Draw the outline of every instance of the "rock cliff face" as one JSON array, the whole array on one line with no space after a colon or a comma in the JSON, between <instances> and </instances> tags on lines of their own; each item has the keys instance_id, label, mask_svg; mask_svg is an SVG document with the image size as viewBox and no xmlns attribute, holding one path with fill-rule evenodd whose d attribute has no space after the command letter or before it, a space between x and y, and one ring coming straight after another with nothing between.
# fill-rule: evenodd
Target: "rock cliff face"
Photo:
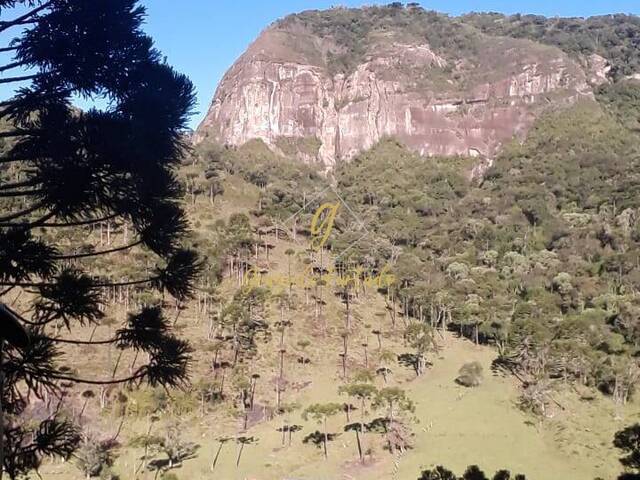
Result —
<instances>
[{"instance_id":1,"label":"rock cliff face","mask_svg":"<svg viewBox=\"0 0 640 480\"><path fill-rule=\"evenodd\" d=\"M196 142L209 138L228 145L240 145L252 139L260 138L274 149L287 150L306 161L318 160L330 169L337 161L348 159L387 136L394 136L416 151L426 155L467 155L491 158L502 143L514 137L522 137L540 112L554 105L565 104L593 96L590 84L605 81L606 63L602 58L590 58L581 65L556 48L522 40L480 35L474 37L473 54L445 55L424 42L407 43L401 32L387 31L369 35L362 55L349 70L337 71L331 65L332 52L341 47L338 39L315 35L309 28L294 21L278 23L265 30L224 76L206 117L196 132Z\"/></svg>"}]
</instances>

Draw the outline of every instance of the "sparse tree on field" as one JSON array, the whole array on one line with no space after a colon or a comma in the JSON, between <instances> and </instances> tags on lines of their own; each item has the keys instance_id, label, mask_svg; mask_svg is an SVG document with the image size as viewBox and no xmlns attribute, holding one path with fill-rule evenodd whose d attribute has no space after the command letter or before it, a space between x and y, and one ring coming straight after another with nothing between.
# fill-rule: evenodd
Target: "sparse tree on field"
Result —
<instances>
[{"instance_id":1,"label":"sparse tree on field","mask_svg":"<svg viewBox=\"0 0 640 480\"><path fill-rule=\"evenodd\" d=\"M474 342L477 346L480 342L479 333L480 325L483 323L483 311L480 304L482 299L477 295L473 294L469 295L461 310L459 321L460 322L461 336L465 326L471 327Z\"/></svg>"},{"instance_id":2,"label":"sparse tree on field","mask_svg":"<svg viewBox=\"0 0 640 480\"><path fill-rule=\"evenodd\" d=\"M375 335L377 340L378 346L378 351L381 351L382 349L382 341L381 339L382 335L382 331L378 329L373 329L375 330L372 330L373 335Z\"/></svg>"},{"instance_id":3,"label":"sparse tree on field","mask_svg":"<svg viewBox=\"0 0 640 480\"><path fill-rule=\"evenodd\" d=\"M382 350L378 356L380 365L376 371L377 374L382 376L385 384L388 382L388 378L392 373L392 369L388 366L397 360L397 356L393 351L389 350Z\"/></svg>"},{"instance_id":4,"label":"sparse tree on field","mask_svg":"<svg viewBox=\"0 0 640 480\"><path fill-rule=\"evenodd\" d=\"M83 405L80 412L78 416L78 420L81 420L90 399L95 398L95 394L94 391L89 389L82 392L82 395L81 395L84 400Z\"/></svg>"},{"instance_id":5,"label":"sparse tree on field","mask_svg":"<svg viewBox=\"0 0 640 480\"><path fill-rule=\"evenodd\" d=\"M364 455L360 435L364 434L364 423L366 411L366 402L375 397L378 392L377 388L373 385L369 383L355 383L339 387L339 393L347 395L360 401L360 407L361 413L359 422L345 426L345 431L354 431L356 435L357 444L360 461L364 463Z\"/></svg>"},{"instance_id":6,"label":"sparse tree on field","mask_svg":"<svg viewBox=\"0 0 640 480\"><path fill-rule=\"evenodd\" d=\"M238 366L233 372L233 388L236 393L235 397L238 410L241 414L243 425L243 430L247 430L250 409L252 378L248 377L245 370Z\"/></svg>"},{"instance_id":7,"label":"sparse tree on field","mask_svg":"<svg viewBox=\"0 0 640 480\"><path fill-rule=\"evenodd\" d=\"M290 248L285 251L285 255L287 256L287 261L288 283L288 291L290 297L292 293L293 284L292 277L292 257L295 255L296 251Z\"/></svg>"},{"instance_id":8,"label":"sparse tree on field","mask_svg":"<svg viewBox=\"0 0 640 480\"><path fill-rule=\"evenodd\" d=\"M83 440L76 454L77 461L76 465L83 473L87 479L99 476L103 471L111 466L114 460L112 452L112 446L108 442L100 441L93 437L87 435L83 435Z\"/></svg>"},{"instance_id":9,"label":"sparse tree on field","mask_svg":"<svg viewBox=\"0 0 640 480\"><path fill-rule=\"evenodd\" d=\"M254 405L255 395L258 379L260 378L260 374L255 373L251 375L250 400L250 409L252 410L254 409Z\"/></svg>"},{"instance_id":10,"label":"sparse tree on field","mask_svg":"<svg viewBox=\"0 0 640 480\"><path fill-rule=\"evenodd\" d=\"M266 319L266 303L270 293L265 288L257 288L243 287L235 294L233 299L222 310L222 321L226 335L219 337L231 343L233 354L232 364L234 368L239 362L252 358L257 354L258 341L267 342L271 337L270 327Z\"/></svg>"},{"instance_id":11,"label":"sparse tree on field","mask_svg":"<svg viewBox=\"0 0 640 480\"><path fill-rule=\"evenodd\" d=\"M316 323L322 314L322 307L324 306L323 293L323 287L326 286L326 280L320 278L315 281L314 305L315 305L314 313ZM325 317L324 324L324 331L326 334L327 326L327 321Z\"/></svg>"},{"instance_id":12,"label":"sparse tree on field","mask_svg":"<svg viewBox=\"0 0 640 480\"><path fill-rule=\"evenodd\" d=\"M173 423L168 425L158 446L161 451L167 456L169 469L173 468L185 460L193 457L197 447L192 443L185 441L183 435L183 426L178 423Z\"/></svg>"},{"instance_id":13,"label":"sparse tree on field","mask_svg":"<svg viewBox=\"0 0 640 480\"><path fill-rule=\"evenodd\" d=\"M297 346L302 350L302 354L298 358L298 363L302 364L303 366L311 363L311 359L307 356L306 351L311 344L310 340L304 339L297 342Z\"/></svg>"},{"instance_id":14,"label":"sparse tree on field","mask_svg":"<svg viewBox=\"0 0 640 480\"><path fill-rule=\"evenodd\" d=\"M236 468L238 468L241 460L241 458L245 445L251 445L256 444L258 440L254 437L249 437L241 436L237 437L236 441L239 446L236 464Z\"/></svg>"},{"instance_id":15,"label":"sparse tree on field","mask_svg":"<svg viewBox=\"0 0 640 480\"><path fill-rule=\"evenodd\" d=\"M377 392L373 404L377 407L386 407L385 421L387 433L387 439L389 448L392 454L397 447L403 450L408 443L404 429L404 425L399 418L401 414L414 411L414 407L413 403L407 396L405 391L397 387L385 387Z\"/></svg>"},{"instance_id":16,"label":"sparse tree on field","mask_svg":"<svg viewBox=\"0 0 640 480\"><path fill-rule=\"evenodd\" d=\"M221 452L225 443L226 443L233 439L232 437L228 437L222 436L217 439L218 443L218 447L217 449L211 465L211 471L214 471L218 461Z\"/></svg>"},{"instance_id":17,"label":"sparse tree on field","mask_svg":"<svg viewBox=\"0 0 640 480\"><path fill-rule=\"evenodd\" d=\"M221 170L217 164L210 163L204 173L205 179L205 186L210 204L213 207L216 197L223 195L225 191Z\"/></svg>"},{"instance_id":18,"label":"sparse tree on field","mask_svg":"<svg viewBox=\"0 0 640 480\"><path fill-rule=\"evenodd\" d=\"M428 324L420 322L416 323L414 322L409 325L405 332L405 337L410 346L415 349L414 360L414 366L417 376L421 376L424 372L426 361L426 353L433 351L437 351L438 347L433 334L433 330Z\"/></svg>"},{"instance_id":19,"label":"sparse tree on field","mask_svg":"<svg viewBox=\"0 0 640 480\"><path fill-rule=\"evenodd\" d=\"M282 425L276 430L282 433L282 445L285 446L285 434L289 432L291 427L290 422L290 414L301 407L296 403L289 404L282 404L278 410L278 412L282 417ZM289 434L291 436L290 432Z\"/></svg>"},{"instance_id":20,"label":"sparse tree on field","mask_svg":"<svg viewBox=\"0 0 640 480\"><path fill-rule=\"evenodd\" d=\"M324 457L328 459L327 441L328 443L327 419L342 411L342 405L338 403L327 403L325 404L314 404L308 407L303 413L303 417L306 421L310 417L322 425L323 429L323 436L322 440Z\"/></svg>"},{"instance_id":21,"label":"sparse tree on field","mask_svg":"<svg viewBox=\"0 0 640 480\"><path fill-rule=\"evenodd\" d=\"M140 465L136 468L134 477L136 476L140 470L144 469L149 458L149 451L150 447L158 446L160 440L152 435L152 430L155 423L159 421L159 417L155 415L150 415L148 418L148 425L147 429L145 433L141 438L144 448L144 452L142 456Z\"/></svg>"},{"instance_id":22,"label":"sparse tree on field","mask_svg":"<svg viewBox=\"0 0 640 480\"><path fill-rule=\"evenodd\" d=\"M232 368L231 362L223 361L219 363L219 368L222 372L221 377L219 381L219 393L221 398L224 398L225 394L225 389L227 373L227 369L228 370Z\"/></svg>"},{"instance_id":23,"label":"sparse tree on field","mask_svg":"<svg viewBox=\"0 0 640 480\"><path fill-rule=\"evenodd\" d=\"M342 289L340 292L340 297L342 302L345 306L345 330L350 331L351 329L351 306L353 295L353 290L355 286L355 280L351 277L342 279L343 283Z\"/></svg>"},{"instance_id":24,"label":"sparse tree on field","mask_svg":"<svg viewBox=\"0 0 640 480\"><path fill-rule=\"evenodd\" d=\"M340 335L343 341L343 351L339 355L341 359L342 368L342 372L343 380L347 378L348 353L349 330L344 330Z\"/></svg>"},{"instance_id":25,"label":"sparse tree on field","mask_svg":"<svg viewBox=\"0 0 640 480\"><path fill-rule=\"evenodd\" d=\"M369 363L368 346L369 346L367 341L363 341L361 345L363 347L364 359L364 367L367 368L369 367Z\"/></svg>"},{"instance_id":26,"label":"sparse tree on field","mask_svg":"<svg viewBox=\"0 0 640 480\"><path fill-rule=\"evenodd\" d=\"M202 379L196 384L195 388L197 392L198 396L200 400L200 412L201 416L205 416L206 412L206 408L207 402L211 402L214 400L215 396L214 392L216 385L212 382Z\"/></svg>"},{"instance_id":27,"label":"sparse tree on field","mask_svg":"<svg viewBox=\"0 0 640 480\"><path fill-rule=\"evenodd\" d=\"M291 446L292 444L292 434L300 431L304 428L300 425L294 424L288 426L288 445Z\"/></svg>"}]
</instances>

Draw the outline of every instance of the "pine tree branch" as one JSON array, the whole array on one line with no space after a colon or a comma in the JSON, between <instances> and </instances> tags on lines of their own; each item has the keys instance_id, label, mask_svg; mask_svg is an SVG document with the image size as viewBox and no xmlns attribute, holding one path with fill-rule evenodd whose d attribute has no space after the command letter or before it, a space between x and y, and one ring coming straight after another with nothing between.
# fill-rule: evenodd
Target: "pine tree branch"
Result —
<instances>
[{"instance_id":1,"label":"pine tree branch","mask_svg":"<svg viewBox=\"0 0 640 480\"><path fill-rule=\"evenodd\" d=\"M15 19L10 21L0 22L0 32L3 32L15 26L21 25L32 17L36 15L50 6L53 2L49 1L36 8Z\"/></svg>"},{"instance_id":2,"label":"pine tree branch","mask_svg":"<svg viewBox=\"0 0 640 480\"><path fill-rule=\"evenodd\" d=\"M32 229L38 227L43 227L46 225L46 221L50 219L55 216L56 212L52 211L37 220L32 222L14 223L0 223L0 228L15 228Z\"/></svg>"},{"instance_id":3,"label":"pine tree branch","mask_svg":"<svg viewBox=\"0 0 640 480\"><path fill-rule=\"evenodd\" d=\"M143 243L143 240L140 240L124 246L118 247L112 249L95 252L91 252L79 254L70 254L66 255L54 256L53 259L58 260L69 260L76 259L85 258L103 255L114 253L122 251L128 250Z\"/></svg>"},{"instance_id":4,"label":"pine tree branch","mask_svg":"<svg viewBox=\"0 0 640 480\"><path fill-rule=\"evenodd\" d=\"M39 202L30 207L21 211L13 213L9 215L0 218L0 222L6 222L17 219L24 216L34 212L41 208L46 204L43 202ZM0 226L3 226L3 223L0 223Z\"/></svg>"},{"instance_id":5,"label":"pine tree branch","mask_svg":"<svg viewBox=\"0 0 640 480\"><path fill-rule=\"evenodd\" d=\"M31 159L14 157L3 157L5 158L0 158L0 164L5 164L17 162L22 161L29 161L33 159Z\"/></svg>"},{"instance_id":6,"label":"pine tree branch","mask_svg":"<svg viewBox=\"0 0 640 480\"><path fill-rule=\"evenodd\" d=\"M17 182L0 185L0 191L4 190L8 190L16 188L20 188L29 186L33 186L37 184L38 183L32 180L28 180L30 181Z\"/></svg>"},{"instance_id":7,"label":"pine tree branch","mask_svg":"<svg viewBox=\"0 0 640 480\"><path fill-rule=\"evenodd\" d=\"M111 282L106 283L96 284L95 287L102 288L114 287L127 286L138 285L150 283L159 280L159 276L151 277L144 279L130 281L120 282L115 282L111 283Z\"/></svg>"},{"instance_id":8,"label":"pine tree branch","mask_svg":"<svg viewBox=\"0 0 640 480\"><path fill-rule=\"evenodd\" d=\"M119 340L115 338L109 340L99 341L88 341L72 340L56 338L48 337L44 337L47 339L59 343L75 345L107 345L116 343Z\"/></svg>"},{"instance_id":9,"label":"pine tree branch","mask_svg":"<svg viewBox=\"0 0 640 480\"><path fill-rule=\"evenodd\" d=\"M4 192L0 191L0 198L20 197L36 195L45 191L41 189L35 189L33 190L16 191L8 192Z\"/></svg>"},{"instance_id":10,"label":"pine tree branch","mask_svg":"<svg viewBox=\"0 0 640 480\"><path fill-rule=\"evenodd\" d=\"M111 220L118 217L120 214L111 214L111 215L97 219L92 219L73 222L55 223L44 223L38 226L49 228L58 228L71 227L86 226Z\"/></svg>"},{"instance_id":11,"label":"pine tree branch","mask_svg":"<svg viewBox=\"0 0 640 480\"><path fill-rule=\"evenodd\" d=\"M125 286L139 285L151 283L160 279L160 276L150 277L143 279L120 282L107 282L94 284L93 287L98 288L105 288ZM58 284L54 282L4 282L0 282L0 287L8 287L33 288L52 287Z\"/></svg>"},{"instance_id":12,"label":"pine tree branch","mask_svg":"<svg viewBox=\"0 0 640 480\"><path fill-rule=\"evenodd\" d=\"M0 287L7 287L34 288L44 286L55 286L55 283L44 283L24 282L4 282L0 283ZM28 322L34 325L36 325L36 322Z\"/></svg>"},{"instance_id":13,"label":"pine tree branch","mask_svg":"<svg viewBox=\"0 0 640 480\"><path fill-rule=\"evenodd\" d=\"M143 371L129 377L115 380L98 380L82 379L74 377L68 376L63 375L53 374L48 375L50 378L63 381L67 381L80 384L97 385L112 385L128 383L139 380L147 374Z\"/></svg>"},{"instance_id":14,"label":"pine tree branch","mask_svg":"<svg viewBox=\"0 0 640 480\"><path fill-rule=\"evenodd\" d=\"M0 53L5 53L13 51L15 51L19 48L15 47L4 47L0 48Z\"/></svg>"},{"instance_id":15,"label":"pine tree branch","mask_svg":"<svg viewBox=\"0 0 640 480\"><path fill-rule=\"evenodd\" d=\"M12 286L10 286L5 289L1 291L0 292L0 297L1 297L7 294L16 287Z\"/></svg>"},{"instance_id":16,"label":"pine tree branch","mask_svg":"<svg viewBox=\"0 0 640 480\"><path fill-rule=\"evenodd\" d=\"M0 79L0 84L6 84L10 83L21 82L29 80L32 80L39 77L41 75L39 74L34 74L30 75L20 76L15 77L11 77Z\"/></svg>"},{"instance_id":17,"label":"pine tree branch","mask_svg":"<svg viewBox=\"0 0 640 480\"><path fill-rule=\"evenodd\" d=\"M8 131L0 132L0 138L10 138L19 137L27 135L33 135L36 133L35 132L27 130L11 130L13 131Z\"/></svg>"},{"instance_id":18,"label":"pine tree branch","mask_svg":"<svg viewBox=\"0 0 640 480\"><path fill-rule=\"evenodd\" d=\"M110 220L119 217L121 214L113 214L102 218L86 220L74 222L46 222L50 219L55 216L56 212L51 212L43 217L33 222L17 223L0 223L0 228L33 228L37 227L48 228L60 228L71 227L86 226Z\"/></svg>"},{"instance_id":19,"label":"pine tree branch","mask_svg":"<svg viewBox=\"0 0 640 480\"><path fill-rule=\"evenodd\" d=\"M69 96L74 90L67 88L65 89L60 89L54 92L50 93L42 94L42 93L37 96L41 99L54 98L61 98ZM9 107L15 103L15 99L11 99L0 102L0 107ZM0 117L4 116L8 109L4 109L6 110L0 111ZM0 48L0 52L2 51Z\"/></svg>"},{"instance_id":20,"label":"pine tree branch","mask_svg":"<svg viewBox=\"0 0 640 480\"><path fill-rule=\"evenodd\" d=\"M25 62L19 61L1 66L0 67L0 72L2 72L18 67L25 65Z\"/></svg>"}]
</instances>

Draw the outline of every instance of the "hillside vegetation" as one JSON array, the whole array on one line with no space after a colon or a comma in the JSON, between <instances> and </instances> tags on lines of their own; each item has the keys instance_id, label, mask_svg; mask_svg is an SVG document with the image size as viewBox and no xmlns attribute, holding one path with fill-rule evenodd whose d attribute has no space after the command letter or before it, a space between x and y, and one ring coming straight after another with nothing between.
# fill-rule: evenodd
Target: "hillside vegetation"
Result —
<instances>
[{"instance_id":1,"label":"hillside vegetation","mask_svg":"<svg viewBox=\"0 0 640 480\"><path fill-rule=\"evenodd\" d=\"M625 404L633 393L640 377L637 365L638 273L638 159L637 138L593 104L585 104L541 118L525 143L506 148L478 186L464 181L464 170L453 163L412 157L393 141L381 145L342 168L338 175L341 194L357 213L367 220L387 248L364 247L364 252L376 252L378 265L393 258L394 247L401 246L394 271L400 281L396 294L404 310L434 326L453 328L477 343L493 343L499 353L495 366L515 373L525 384L521 405L543 416L553 404L553 392L569 383L596 388ZM352 250L356 262L364 259Z\"/></svg>"},{"instance_id":2,"label":"hillside vegetation","mask_svg":"<svg viewBox=\"0 0 640 480\"><path fill-rule=\"evenodd\" d=\"M207 261L194 301L183 303L136 286L113 287L106 295L108 308L103 323L78 329L78 339L111 338L114 320L136 305L164 305L172 313L171 324L195 349L190 386L181 391L133 387L80 389L66 385L64 413L83 425L84 441L76 459L44 466L43 475L70 480L100 475L104 478L302 478L411 479L427 478L438 464L460 474L475 463L488 473L505 468L534 479L613 478L624 469L612 444L615 432L640 419L638 398L640 332L639 185L637 121L636 88L633 83L602 88L599 103L587 102L541 117L524 143L507 145L481 180L470 175L477 158L421 158L390 138L338 168L330 179L293 160L275 154L259 141L235 149L204 143L180 166L183 202L194 230L187 242ZM134 369L138 357L80 344L64 350L70 364L107 375L118 369ZM127 226L106 221L101 225L67 230L68 241L114 247L127 243ZM131 260L145 264L145 250L113 253L107 264L118 280L135 278ZM339 207L325 245L319 248L313 226L316 209L328 203ZM100 273L107 263L82 260L88 269ZM27 297L8 299L26 310ZM393 275L392 282L377 282L381 275Z\"/></svg>"},{"instance_id":3,"label":"hillside vegetation","mask_svg":"<svg viewBox=\"0 0 640 480\"><path fill-rule=\"evenodd\" d=\"M321 258L308 250L308 239L300 234L298 243L270 232L259 243L258 263L265 272L263 292L239 285L237 276L228 267L219 267L221 277L209 298L202 289L197 302L176 309L175 327L196 349L191 386L183 392L143 389L97 390L92 398L80 391L68 390L70 415L80 416L88 439L95 441L117 438L117 446L109 448L110 468L103 471L103 478L155 478L163 475L167 478L324 478L389 479L417 479L421 470L442 464L459 473L476 463L489 473L505 467L534 479L612 477L620 470L612 440L615 432L640 415L640 406L634 401L622 406L588 389L578 393L563 388L553 397L565 407L544 418L518 408L521 389L516 378L491 372L497 350L459 337L457 332L435 332L436 349L425 350L426 370L419 378L409 361L417 350L403 340L406 327L418 321L397 308L395 321L384 297L373 288L351 292L350 329L346 328L346 308L339 284L293 286L290 302L281 282L266 289L268 279L301 277L310 257L317 266ZM195 242L204 251L230 251L230 257L254 259L254 232L261 218L250 213L269 192L227 173L223 181L225 190L212 205L203 190L187 208L196 226ZM386 411L371 398L362 411L360 399L340 392L341 386L370 385L374 391L397 387L411 400L412 408L402 413L408 428L404 453L389 454L384 433L375 423ZM255 301L250 319L267 323L251 340L245 325L238 362L234 365L234 348L228 324L247 299L248 292ZM312 405L351 404L350 422L342 410L329 417L327 429L330 436L327 461L322 454L322 424L303 411ZM68 351L69 358L91 363L92 368L110 370L117 358L96 355L94 347L80 347ZM482 368L482 382L473 389L456 383L461 367L476 361ZM85 475L71 463L47 465L42 476L78 480ZM365 425L361 439L365 464L360 463L355 432L344 428L362 420ZM110 327L107 322L92 332L92 327L78 333L79 337L107 338ZM124 313L124 297L114 296L110 317ZM342 362L346 332L348 350L345 376ZM169 445L175 449L175 464L168 466ZM324 265L333 264L333 254L324 251ZM88 444L80 454L86 459L93 451ZM244 219L250 219L255 228L242 229ZM270 246L269 261L263 246L265 238ZM135 359L122 358L126 369ZM209 261L228 258L208 254ZM342 210L339 225L347 223ZM249 403L254 382L253 407ZM528 446L514 452L513 445ZM126 263L126 257L114 261ZM324 200L337 201L329 195Z\"/></svg>"},{"instance_id":4,"label":"hillside vegetation","mask_svg":"<svg viewBox=\"0 0 640 480\"><path fill-rule=\"evenodd\" d=\"M640 19L635 16L620 14L583 18L550 18L534 15L516 15L508 16L492 13L473 13L457 17L426 10L414 3L406 6L399 2L384 6L372 6L359 9L337 8L320 11L314 10L288 16L275 26L281 30L297 32L300 27L330 43L324 59L334 72L349 72L365 59L370 47L382 38L387 42L391 39L403 43L427 44L444 57L453 59L471 57L483 52L481 46L486 36L525 39L557 47L575 57L583 58L592 54L597 54L607 59L612 65L610 75L617 79L640 72Z\"/></svg>"},{"instance_id":5,"label":"hillside vegetation","mask_svg":"<svg viewBox=\"0 0 640 480\"><path fill-rule=\"evenodd\" d=\"M118 249L130 243L130 225L108 219L58 232L57 243L81 253L98 246L108 257L72 259L93 276L109 271L114 285L104 290L104 319L73 331L78 341L63 350L71 369L110 376L135 369L143 360L138 354L86 343L114 337L114 326L135 307L165 307L167 322L193 349L189 384L182 389L97 385L82 389L66 382L61 384L61 400L34 401L25 412L26 420L57 412L82 426L82 447L70 461L46 463L43 478L78 479L274 479L451 480L466 471L464 479L481 479L505 468L534 480L615 478L625 469L634 478L639 468L634 430L622 430L640 419L640 136L640 86L622 77L637 71L637 18L617 16L583 20L477 14L454 18L410 6L393 6L308 12L283 19L279 28L303 27L332 41L325 58L338 73L350 70L366 55L369 40L388 33L408 41L425 40L445 56L473 52L478 40L493 35L532 39L578 55L597 53L611 59L613 82L599 87L594 100L551 110L537 121L524 142L511 142L495 159L422 157L390 137L326 175L286 155L299 149L283 138L277 154L259 140L234 148L203 141L184 158L178 171L181 201L192 229L185 241L205 262L190 302L135 284L143 269L155 268L146 248ZM3 296L3 301L28 315L32 298L29 292ZM7 166L4 172L17 182L25 172ZM481 160L491 164L482 176L472 175ZM65 324L61 320L46 327L56 334ZM8 199L2 208L17 207L19 200ZM503 470L494 479L511 479Z\"/></svg>"}]
</instances>

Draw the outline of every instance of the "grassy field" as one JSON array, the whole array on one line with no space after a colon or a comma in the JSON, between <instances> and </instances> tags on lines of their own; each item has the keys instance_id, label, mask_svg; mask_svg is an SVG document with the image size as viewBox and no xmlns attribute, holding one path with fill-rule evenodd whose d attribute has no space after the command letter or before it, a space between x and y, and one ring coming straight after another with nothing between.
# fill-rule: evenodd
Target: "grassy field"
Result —
<instances>
[{"instance_id":1,"label":"grassy field","mask_svg":"<svg viewBox=\"0 0 640 480\"><path fill-rule=\"evenodd\" d=\"M195 456L171 471L180 479L267 480L351 480L416 479L423 468L440 464L461 473L467 465L478 464L489 473L504 467L536 480L612 478L620 472L617 452L611 446L614 432L640 418L639 402L617 409L611 401L592 391L592 400L582 400L576 392L566 391L555 398L565 409L555 408L553 417L540 422L517 409L518 387L516 380L492 374L490 367L496 351L447 334L439 338L440 353L429 359L434 365L418 380L411 369L395 364L389 382L406 390L417 406L412 424L414 448L395 458L383 448L383 438L374 434L363 435L364 448L371 451L364 465L359 464L354 433L343 431L345 417L341 414L330 419L329 432L341 434L329 444L329 459L324 461L321 449L301 442L306 435L321 428L315 422L302 419L301 411L311 403L346 401L336 391L343 382L339 356L342 346L344 307L328 287L324 297L327 303L323 317L316 322L312 304L306 304L304 291L296 288L297 306L284 314L293 324L286 336L286 379L302 388L288 388L282 401L301 406L290 414L261 421L241 433L242 424L230 404L209 408L203 415L197 405L191 413L178 415L169 411L160 412L152 431L161 432L165 425L179 420L184 437L198 446ZM401 353L408 350L402 344L400 329L393 331L383 297L370 290L357 298L353 307L354 320L349 361L351 373L365 362L362 343L367 343L371 364L378 362L377 343L371 332L374 328L383 331L383 349ZM232 177L223 198L212 207L202 198L189 208L198 223L199 236L206 238L210 221L247 210L255 204L256 190ZM123 423L114 470L122 479L160 479L158 472L142 467L143 449L130 446L130 439L149 430L149 416L129 415ZM207 338L208 322L196 316L192 305L181 317L177 328L196 347L193 382L210 376L211 351ZM259 356L246 367L260 374L256 403L266 406L275 406L274 381L277 377L279 334L274 333L271 342L261 345ZM100 410L96 399L89 404L84 418L96 418L86 425L87 430L102 439L114 436L121 421L112 408ZM296 249L293 271L299 274L304 266L300 259L306 255L306 245L268 239L276 246L269 259L269 272L285 275L288 269L287 248ZM78 364L96 371L109 370L113 356L87 347L68 351ZM461 365L476 360L484 366L485 382L476 389L466 389L453 382ZM69 480L84 478L81 472L67 463L48 463L42 471L42 477ZM240 464L236 466L239 449L234 439L223 446L215 470L211 466L222 436L234 438L239 434L256 440L244 447ZM282 445L282 434L276 430L286 421L303 426L293 437L292 445ZM301 339L311 342L305 353L313 362L303 366L295 360L304 350L297 344ZM227 279L221 288L225 296L233 293L237 286ZM136 410L137 396L126 391L129 412ZM100 326L94 338L107 338L112 327ZM270 323L278 321L278 308L271 306ZM113 316L124 315L124 310L115 310ZM78 334L89 337L90 330Z\"/></svg>"},{"instance_id":2,"label":"grassy field","mask_svg":"<svg viewBox=\"0 0 640 480\"><path fill-rule=\"evenodd\" d=\"M415 479L422 468L438 464L460 471L470 464L478 464L488 471L506 467L513 471L524 472L534 480L612 478L620 471L616 453L611 446L611 438L616 430L640 417L638 405L633 404L618 412L607 398L589 402L581 401L574 394L563 395L561 401L567 411L540 424L516 408L517 389L512 380L488 375L484 384L477 389L467 390L453 383L458 369L464 362L476 360L488 367L495 354L490 350L447 335L443 343L444 351L426 375L418 380L399 381L416 402L415 447L400 459L400 469L394 474L392 457L381 446L379 439L364 439L374 445L374 459L363 467L358 464L356 445L352 435L345 433L329 444L329 460L324 460L319 449L301 443L302 435L319 427L312 422L304 422L297 413L287 419L305 427L295 435L292 447L281 447L280 418L258 425L242 435L257 437L257 444L245 446L240 467L236 469L237 447L233 442L226 444L222 451L215 471L211 471L210 465L218 446L216 439L223 434L232 436L241 428L238 422L215 415L186 420L183 426L188 438L199 445L197 456L174 471L180 478L262 479L305 479L309 480L354 479ZM312 380L310 387L295 397L302 406L313 402L338 400L336 388L340 381L336 366L329 363L312 366L309 372L295 370L295 377ZM122 448L116 469L123 478L135 478L127 474L140 466L141 449ZM47 467L45 478L81 479L83 475L65 466ZM147 427L146 421L135 421L126 425L123 438L144 432ZM339 432L345 420L341 415L330 422L330 432ZM136 478L155 478L153 471Z\"/></svg>"}]
</instances>

